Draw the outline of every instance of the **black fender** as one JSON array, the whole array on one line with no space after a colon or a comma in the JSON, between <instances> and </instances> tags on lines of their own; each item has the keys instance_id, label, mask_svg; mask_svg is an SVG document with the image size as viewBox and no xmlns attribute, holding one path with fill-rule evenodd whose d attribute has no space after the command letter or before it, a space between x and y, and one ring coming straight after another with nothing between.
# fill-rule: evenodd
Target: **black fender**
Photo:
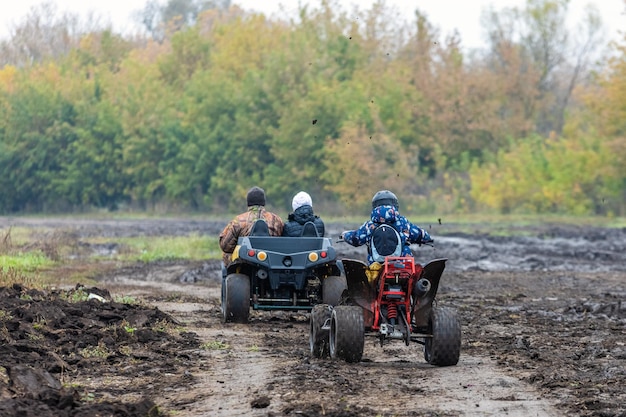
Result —
<instances>
[{"instance_id":1,"label":"black fender","mask_svg":"<svg viewBox=\"0 0 626 417\"><path fill-rule=\"evenodd\" d=\"M346 278L347 288L340 304L360 305L365 310L372 313L372 306L376 296L375 290L368 280L366 273L368 266L365 262L353 259L341 259ZM365 321L368 322L368 317L365 316ZM363 312L368 316L368 314Z\"/></svg>"},{"instance_id":2,"label":"black fender","mask_svg":"<svg viewBox=\"0 0 626 417\"><path fill-rule=\"evenodd\" d=\"M440 280L444 270L447 258L442 258L433 260L424 265L420 277L429 280L431 285L429 291L423 294L419 294L416 287L413 290L413 307L412 314L414 322L417 328L422 329L426 329L428 326L428 322L432 305L437 293Z\"/></svg>"}]
</instances>

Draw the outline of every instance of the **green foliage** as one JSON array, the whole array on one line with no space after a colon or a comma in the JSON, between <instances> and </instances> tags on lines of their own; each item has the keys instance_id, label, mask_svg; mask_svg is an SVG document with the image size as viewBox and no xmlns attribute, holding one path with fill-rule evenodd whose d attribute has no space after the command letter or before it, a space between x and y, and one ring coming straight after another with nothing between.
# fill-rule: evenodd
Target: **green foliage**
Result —
<instances>
[{"instance_id":1,"label":"green foliage","mask_svg":"<svg viewBox=\"0 0 626 417\"><path fill-rule=\"evenodd\" d=\"M159 65L160 72L164 81L174 86L181 88L192 78L195 73L204 70L209 66L210 48L210 43L200 35L199 27L194 27L175 33L172 39L172 52L164 56Z\"/></svg>"},{"instance_id":2,"label":"green foliage","mask_svg":"<svg viewBox=\"0 0 626 417\"><path fill-rule=\"evenodd\" d=\"M42 210L49 205L53 205L59 200L63 201L61 196L55 193L51 184L60 172L64 159L64 151L76 138L72 126L74 124L75 112L73 104L61 97L50 81L40 85L28 85L19 93L7 97L7 104L10 110L5 116L6 123L2 143L4 164L0 165L0 177L4 178L3 182L12 184L9 189L13 193L3 193L0 209L15 211L29 209Z\"/></svg>"},{"instance_id":3,"label":"green foliage","mask_svg":"<svg viewBox=\"0 0 626 417\"><path fill-rule=\"evenodd\" d=\"M125 199L123 191L126 182L123 174L122 155L123 134L121 125L115 115L114 110L109 102L93 102L82 105L79 121L80 127L76 128L77 139L67 147L65 163L61 170L60 175L53 180L51 185L57 194L64 196L68 203L75 207L88 206L114 208Z\"/></svg>"},{"instance_id":4,"label":"green foliage","mask_svg":"<svg viewBox=\"0 0 626 417\"><path fill-rule=\"evenodd\" d=\"M326 0L300 9L298 19L285 21L226 7L227 2L181 1L146 5L142 18L153 39L131 39L101 28L68 40L63 53L51 53L50 60L0 68L0 213L70 211L94 208L117 209L240 211L247 189L256 184L266 188L269 204L288 211L292 194L307 189L322 208L364 210L373 191L389 187L401 194L405 207L411 212L468 212L483 208L505 212L552 212L622 214L626 181L624 143L624 46L616 54L584 108L574 94L596 44L586 43L584 49L574 50L564 26L568 2L564 0L529 0L524 7L492 11L485 25L490 37L490 49L483 54L466 54L458 37L452 36L441 42L438 31L418 12L411 28L398 27L385 3L377 3L369 10L346 13L336 1ZM203 243L203 254L177 249L130 245L129 258L148 260L212 256L220 251ZM591 12L584 32L591 42L598 25ZM564 125L568 130L562 139L541 139L554 131L558 138ZM585 120L574 129L572 119Z\"/></svg>"}]
</instances>

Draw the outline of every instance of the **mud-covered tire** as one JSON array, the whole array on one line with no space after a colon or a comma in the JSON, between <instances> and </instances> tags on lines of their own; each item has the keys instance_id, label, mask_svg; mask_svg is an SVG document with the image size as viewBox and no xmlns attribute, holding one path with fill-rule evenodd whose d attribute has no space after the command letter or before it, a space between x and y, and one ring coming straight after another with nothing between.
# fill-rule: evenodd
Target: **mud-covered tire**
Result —
<instances>
[{"instance_id":1,"label":"mud-covered tire","mask_svg":"<svg viewBox=\"0 0 626 417\"><path fill-rule=\"evenodd\" d=\"M223 322L247 323L249 318L250 300L250 279L246 274L229 274L223 282L222 297Z\"/></svg>"},{"instance_id":2,"label":"mud-covered tire","mask_svg":"<svg viewBox=\"0 0 626 417\"><path fill-rule=\"evenodd\" d=\"M323 303L328 305L335 306L339 304L342 295L344 290L347 289L347 282L345 276L329 276L324 279L322 291L323 295Z\"/></svg>"},{"instance_id":3,"label":"mud-covered tire","mask_svg":"<svg viewBox=\"0 0 626 417\"><path fill-rule=\"evenodd\" d=\"M333 309L331 317L331 327L329 337L329 345L330 355L332 359L341 359L352 363L359 362L362 358L364 347L364 334L363 311L361 307L357 306L338 306Z\"/></svg>"},{"instance_id":4,"label":"mud-covered tire","mask_svg":"<svg viewBox=\"0 0 626 417\"><path fill-rule=\"evenodd\" d=\"M459 362L461 343L461 326L455 310L449 308L432 306L429 321L429 329L433 338L426 338L424 348L424 357L427 362L433 365L440 366L448 366L455 365Z\"/></svg>"},{"instance_id":5,"label":"mud-covered tire","mask_svg":"<svg viewBox=\"0 0 626 417\"><path fill-rule=\"evenodd\" d=\"M331 317L332 307L326 304L318 304L313 307L310 316L310 332L309 334L310 350L311 355L316 358L324 358L329 356L329 342L328 340L329 334L328 330L323 330L322 327L327 319Z\"/></svg>"}]
</instances>

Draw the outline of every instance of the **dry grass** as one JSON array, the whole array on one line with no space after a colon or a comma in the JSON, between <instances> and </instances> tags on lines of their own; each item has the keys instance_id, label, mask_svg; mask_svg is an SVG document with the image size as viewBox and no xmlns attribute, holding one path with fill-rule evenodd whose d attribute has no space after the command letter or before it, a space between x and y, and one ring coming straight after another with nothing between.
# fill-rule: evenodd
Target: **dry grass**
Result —
<instances>
[{"instance_id":1,"label":"dry grass","mask_svg":"<svg viewBox=\"0 0 626 417\"><path fill-rule=\"evenodd\" d=\"M11 235L12 229L10 226L7 231L1 236L0 245L0 254L6 254L13 247Z\"/></svg>"},{"instance_id":2,"label":"dry grass","mask_svg":"<svg viewBox=\"0 0 626 417\"><path fill-rule=\"evenodd\" d=\"M46 288L66 283L72 284L79 280L85 280L85 276L92 276L91 269L88 264L76 265L78 269L72 268L73 263L67 259L69 254L75 254L80 251L78 240L74 234L60 230L29 230L10 227L4 231L0 231L0 286L10 286L14 284L18 284L33 288Z\"/></svg>"}]
</instances>

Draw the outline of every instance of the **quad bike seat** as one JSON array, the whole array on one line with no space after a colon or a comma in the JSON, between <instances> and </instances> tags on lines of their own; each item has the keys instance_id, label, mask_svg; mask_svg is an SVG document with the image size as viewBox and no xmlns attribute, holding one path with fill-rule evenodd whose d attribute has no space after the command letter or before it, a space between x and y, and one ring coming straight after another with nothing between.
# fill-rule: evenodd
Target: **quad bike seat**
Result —
<instances>
[{"instance_id":1,"label":"quad bike seat","mask_svg":"<svg viewBox=\"0 0 626 417\"><path fill-rule=\"evenodd\" d=\"M314 223L310 221L309 221L304 224L301 234L301 237L319 237L317 230L317 229Z\"/></svg>"},{"instance_id":2,"label":"quad bike seat","mask_svg":"<svg viewBox=\"0 0 626 417\"><path fill-rule=\"evenodd\" d=\"M250 236L270 236L269 229L266 221L262 219L259 219L254 222L250 232Z\"/></svg>"}]
</instances>

